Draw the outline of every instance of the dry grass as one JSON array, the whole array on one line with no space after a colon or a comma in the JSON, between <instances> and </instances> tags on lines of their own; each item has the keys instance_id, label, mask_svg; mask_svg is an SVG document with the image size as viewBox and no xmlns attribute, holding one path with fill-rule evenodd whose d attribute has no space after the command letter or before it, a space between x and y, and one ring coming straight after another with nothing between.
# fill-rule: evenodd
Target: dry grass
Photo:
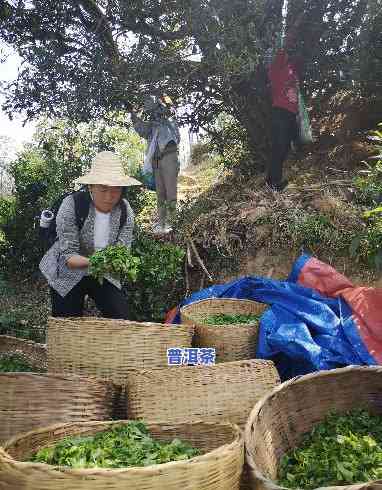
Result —
<instances>
[{"instance_id":1,"label":"dry grass","mask_svg":"<svg viewBox=\"0 0 382 490\"><path fill-rule=\"evenodd\" d=\"M366 139L366 132L362 133L349 131L344 133L341 126L346 118L340 114L331 118L324 116L321 139L302 153L291 155L285 167L285 172L290 184L284 193L274 193L264 185L264 177L258 174L247 180L229 171L220 175L217 183L212 180L206 188L192 197L192 190L183 204L179 224L182 235L193 239L209 271L214 271L215 280L231 278L249 271L253 273L253 263L258 264L257 257L261 257L260 269L262 274L271 269L285 263L284 273L302 251L306 251L331 264L357 281L372 284L378 281L378 275L350 257L349 248L352 238L364 226L361 216L362 209L353 202L354 190L353 179L361 164L370 154L371 148ZM193 171L193 179L198 180L197 167ZM336 130L340 135L337 139Z\"/></svg>"}]
</instances>

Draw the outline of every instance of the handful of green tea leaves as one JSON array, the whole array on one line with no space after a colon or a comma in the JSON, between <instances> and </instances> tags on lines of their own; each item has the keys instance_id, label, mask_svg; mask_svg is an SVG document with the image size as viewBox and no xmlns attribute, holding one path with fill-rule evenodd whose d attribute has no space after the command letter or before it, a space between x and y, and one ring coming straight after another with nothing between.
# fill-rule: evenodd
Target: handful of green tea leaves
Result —
<instances>
[{"instance_id":1,"label":"handful of green tea leaves","mask_svg":"<svg viewBox=\"0 0 382 490\"><path fill-rule=\"evenodd\" d=\"M89 274L96 279L102 284L103 280L106 275L109 275L123 282L128 281L135 282L138 272L139 267L141 262L139 258L132 255L128 248L122 245L111 245L103 249L96 252L89 258Z\"/></svg>"},{"instance_id":2,"label":"handful of green tea leaves","mask_svg":"<svg viewBox=\"0 0 382 490\"><path fill-rule=\"evenodd\" d=\"M209 325L220 325L241 324L258 324L261 314L239 314L235 315L221 314L217 314L215 315L211 315L203 319L203 323Z\"/></svg>"},{"instance_id":3,"label":"handful of green tea leaves","mask_svg":"<svg viewBox=\"0 0 382 490\"><path fill-rule=\"evenodd\" d=\"M98 433L93 436L66 438L54 446L41 449L33 457L32 461L76 468L116 468L136 466L145 466L189 459L200 454L199 450L193 448L188 444L176 439L168 443L157 441L153 439L144 423L139 421L131 421L123 425L118 426L106 431Z\"/></svg>"},{"instance_id":4,"label":"handful of green tea leaves","mask_svg":"<svg viewBox=\"0 0 382 490\"><path fill-rule=\"evenodd\" d=\"M382 417L370 415L366 410L354 410L343 415L332 413L322 422L315 426L311 433L304 439L300 447L290 452L282 458L279 473L279 485L291 488L312 489L325 486L338 486L361 482L366 482L382 478Z\"/></svg>"},{"instance_id":5,"label":"handful of green tea leaves","mask_svg":"<svg viewBox=\"0 0 382 490\"><path fill-rule=\"evenodd\" d=\"M0 356L0 372L32 372L33 370L31 366L27 362L24 358L16 354L5 354Z\"/></svg>"}]
</instances>

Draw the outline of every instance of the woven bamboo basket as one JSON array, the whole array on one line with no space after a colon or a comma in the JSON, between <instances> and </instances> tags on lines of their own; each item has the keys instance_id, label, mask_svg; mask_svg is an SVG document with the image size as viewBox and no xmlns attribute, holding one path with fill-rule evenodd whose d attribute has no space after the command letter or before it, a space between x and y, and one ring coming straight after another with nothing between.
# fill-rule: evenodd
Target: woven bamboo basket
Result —
<instances>
[{"instance_id":1,"label":"woven bamboo basket","mask_svg":"<svg viewBox=\"0 0 382 490\"><path fill-rule=\"evenodd\" d=\"M0 443L19 433L25 432L40 427L59 422L72 422L91 420L107 420L112 418L116 394L112 384L104 381L76 376L53 375L29 373L0 373Z\"/></svg>"},{"instance_id":2,"label":"woven bamboo basket","mask_svg":"<svg viewBox=\"0 0 382 490\"><path fill-rule=\"evenodd\" d=\"M4 354L16 354L26 361L34 370L41 372L46 371L47 367L47 358L46 345L6 335L0 335L0 356Z\"/></svg>"},{"instance_id":3,"label":"woven bamboo basket","mask_svg":"<svg viewBox=\"0 0 382 490\"><path fill-rule=\"evenodd\" d=\"M129 322L131 321L81 317L83 318L49 318L47 339L48 349L48 372L55 372L72 373L97 377L111 380L118 384L124 383L131 369L153 369L162 368L168 366L167 355L167 349L177 347L190 347L193 334L193 327L180 325L165 328L162 324Z\"/></svg>"},{"instance_id":4,"label":"woven bamboo basket","mask_svg":"<svg viewBox=\"0 0 382 490\"><path fill-rule=\"evenodd\" d=\"M276 368L271 361L257 360L248 360L224 363L208 366L169 367L164 369L138 372L130 376L127 389L129 417L140 419L154 423L169 421L176 423L201 419L208 422L228 421L243 428L250 412L257 401L280 382Z\"/></svg>"},{"instance_id":5,"label":"woven bamboo basket","mask_svg":"<svg viewBox=\"0 0 382 490\"><path fill-rule=\"evenodd\" d=\"M263 312L267 306L254 301L238 299L217 299L213 298L200 301L185 306L181 308L181 320L183 324L190 324L195 326L194 346L199 347L211 347L216 349L216 358L217 362L223 362L250 359L254 358L256 353L258 334L258 324L253 325L247 324L225 325L207 325L203 324L203 320L208 316L220 314L259 314Z\"/></svg>"},{"instance_id":6,"label":"woven bamboo basket","mask_svg":"<svg viewBox=\"0 0 382 490\"><path fill-rule=\"evenodd\" d=\"M298 447L304 435L310 432L315 425L320 422L332 411L341 413L357 408L366 408L370 413L382 414L382 367L362 367L350 366L345 368L311 374L293 379L284 383L277 387L257 403L250 415L245 429L246 461L249 468L251 479L251 488L258 490L282 490L277 484L278 466L282 456L291 449ZM364 486L375 487L369 484L356 484L342 487L325 487L335 489L358 489ZM375 488L381 488L381 480Z\"/></svg>"},{"instance_id":7,"label":"woven bamboo basket","mask_svg":"<svg viewBox=\"0 0 382 490\"><path fill-rule=\"evenodd\" d=\"M201 450L204 454L186 461L180 461L144 467L113 469L67 469L60 471L55 467L46 464L25 462L38 449L52 445L64 437L77 435L88 436L124 422L94 422L54 426L25 434L7 442L4 447L4 451L0 449L0 473L2 481L6 481L6 490L71 490L176 490L235 490L239 488L239 481L243 463L244 454L242 434L238 427L230 424L210 424L206 423L159 425L147 425L151 433L157 439L168 441L176 437L189 442L195 447Z\"/></svg>"}]
</instances>

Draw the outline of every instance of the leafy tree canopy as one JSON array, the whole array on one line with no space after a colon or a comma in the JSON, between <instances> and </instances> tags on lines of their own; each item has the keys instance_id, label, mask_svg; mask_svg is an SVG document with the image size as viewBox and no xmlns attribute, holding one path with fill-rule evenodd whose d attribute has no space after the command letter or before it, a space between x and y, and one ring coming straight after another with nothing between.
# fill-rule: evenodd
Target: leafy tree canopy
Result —
<instances>
[{"instance_id":1,"label":"leafy tree canopy","mask_svg":"<svg viewBox=\"0 0 382 490\"><path fill-rule=\"evenodd\" d=\"M269 103L265 61L270 49L274 48L282 23L283 0L61 0L0 0L0 39L15 48L24 61L17 80L5 87L6 101L3 108L10 114L24 109L28 118L34 118L42 113L57 117L65 116L73 120L86 121L103 117L113 111L141 105L144 94L165 92L183 104L190 103L183 119L195 127L208 127L222 111L231 115L245 128L251 147L260 151L266 147ZM288 5L287 28L291 27L298 14L305 13L298 37L297 51L307 63L306 86L310 91L328 90L334 71L354 57L359 41L358 37L367 18L367 0L289 0Z\"/></svg>"}]
</instances>

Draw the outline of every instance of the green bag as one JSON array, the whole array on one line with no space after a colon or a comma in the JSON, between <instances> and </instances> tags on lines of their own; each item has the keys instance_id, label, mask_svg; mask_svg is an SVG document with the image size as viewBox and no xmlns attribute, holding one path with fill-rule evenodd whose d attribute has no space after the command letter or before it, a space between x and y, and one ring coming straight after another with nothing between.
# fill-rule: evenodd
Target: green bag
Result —
<instances>
[{"instance_id":1,"label":"green bag","mask_svg":"<svg viewBox=\"0 0 382 490\"><path fill-rule=\"evenodd\" d=\"M313 142L313 139L309 116L301 91L299 91L299 109L298 116L299 136L299 140L301 144L309 144Z\"/></svg>"}]
</instances>

